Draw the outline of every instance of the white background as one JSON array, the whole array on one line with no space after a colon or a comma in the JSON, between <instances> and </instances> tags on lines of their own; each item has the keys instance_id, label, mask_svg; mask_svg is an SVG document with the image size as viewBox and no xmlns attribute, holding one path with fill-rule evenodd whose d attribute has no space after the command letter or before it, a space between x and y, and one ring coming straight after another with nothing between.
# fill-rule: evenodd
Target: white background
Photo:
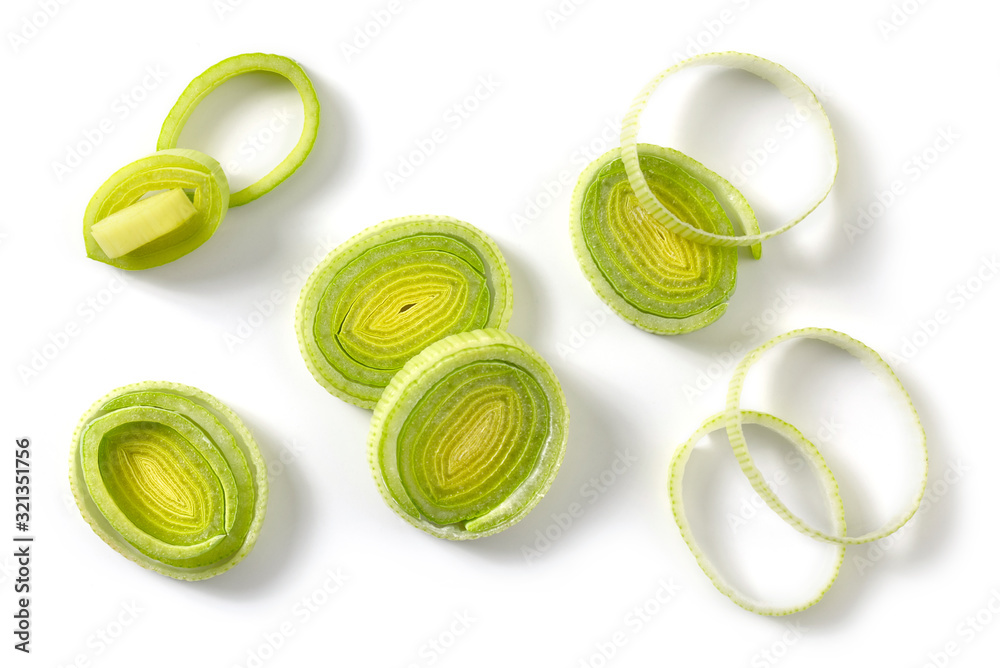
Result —
<instances>
[{"instance_id":1,"label":"white background","mask_svg":"<svg viewBox=\"0 0 1000 668\"><path fill-rule=\"evenodd\" d=\"M42 666L434 665L455 666L844 665L985 665L1000 655L1000 592L995 376L998 290L990 263L1000 243L996 214L996 3L908 1L890 31L894 2L758 0L694 3L594 0L580 4L518 0L490 4L445 0L407 2L353 54L344 51L389 0L355 3L181 0L158 4L108 0L54 4L47 19L35 0L7 0L0 17L4 208L0 223L3 448L25 435L33 442L33 652L28 658L12 650L12 549L0 548L0 664ZM516 299L511 329L548 358L564 383L573 417L566 460L551 492L523 522L500 535L466 545L436 540L406 525L384 506L369 475L365 445L369 414L332 398L312 380L300 358L293 329L294 300L314 260L364 227L415 212L451 215L477 224L496 239L511 265ZM789 328L814 325L840 328L893 358L925 422L935 493L907 530L881 547L849 549L839 581L820 605L787 620L756 617L731 604L699 571L670 516L664 475L672 452L704 418L722 408L731 344L747 348ZM604 313L577 266L566 230L571 184L588 159L615 145L614 127L643 83L683 54L730 49L753 52L785 64L821 93L839 140L842 172L829 200L801 226L766 245L761 262L743 261L729 313L708 329L679 338L657 338ZM66 457L77 418L92 402L115 386L163 378L203 388L234 408L251 427L272 467L270 506L257 547L239 567L213 580L186 584L144 570L114 554L82 521L68 493ZM117 168L152 151L163 117L189 80L223 57L260 50L292 56L310 72L323 107L320 137L302 170L264 199L231 211L214 239L173 265L130 275L85 258L79 222L92 192ZM746 404L787 417L822 444L841 483L852 529L872 528L901 508L912 487L913 442L878 385L848 358L809 344L784 348L754 373ZM821 581L830 553L748 505L753 496L720 441L695 459L687 482L693 520L724 568L761 596L789 599ZM684 149L727 177L774 133L789 107L776 91L751 78L705 69L655 96L641 138ZM183 140L239 167L236 187L265 172L293 143L302 121L294 91L266 76L249 76L229 84L200 109ZM823 156L804 131L784 138L745 187L765 226L773 228L814 185ZM393 190L386 179L438 127L447 139ZM12 494L10 453L4 457L0 538L9 546ZM250 146L278 110L293 113L288 126L258 151ZM794 469L786 493L810 504L811 477ZM871 226L850 238L861 209L874 212ZM755 431L761 459L781 449ZM896 181L900 193L887 208L876 206ZM454 104L477 107L455 123ZM330 572L347 580L328 595ZM917 169L912 158L926 153L933 164ZM565 513L583 508L568 528Z\"/></svg>"}]
</instances>

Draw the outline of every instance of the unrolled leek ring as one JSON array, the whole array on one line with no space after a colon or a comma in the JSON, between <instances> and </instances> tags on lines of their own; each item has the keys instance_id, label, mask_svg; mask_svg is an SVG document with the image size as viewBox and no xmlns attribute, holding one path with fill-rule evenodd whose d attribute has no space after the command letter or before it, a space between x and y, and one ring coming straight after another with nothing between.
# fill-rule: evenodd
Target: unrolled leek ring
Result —
<instances>
[{"instance_id":1,"label":"unrolled leek ring","mask_svg":"<svg viewBox=\"0 0 1000 668\"><path fill-rule=\"evenodd\" d=\"M251 434L235 414L215 398L195 388L168 382L144 382L116 389L95 403L83 416L75 434L70 456L70 482L79 510L95 532L115 550L144 567L176 579L199 580L216 576L240 562L253 549L264 517L268 495L267 467Z\"/></svg>"},{"instance_id":2,"label":"unrolled leek ring","mask_svg":"<svg viewBox=\"0 0 1000 668\"><path fill-rule=\"evenodd\" d=\"M881 539L899 530L918 510L926 488L928 469L928 453L926 435L915 407L901 382L886 362L873 350L861 342L839 331L821 328L804 328L785 333L766 342L748 353L736 367L728 388L726 408L726 427L730 442L741 467L754 489L772 510L800 532L819 540L842 545L861 544ZM918 435L914 448L915 462L920 473L915 492L895 518L891 519L881 528L858 536L832 535L812 526L792 512L768 485L751 457L742 427L742 415L739 405L745 379L750 369L768 350L785 341L802 338L819 340L844 350L861 361L864 366L896 391Z\"/></svg>"},{"instance_id":3,"label":"unrolled leek ring","mask_svg":"<svg viewBox=\"0 0 1000 668\"><path fill-rule=\"evenodd\" d=\"M304 110L303 129L297 144L288 155L270 172L255 183L232 194L230 206L235 207L245 204L269 192L295 172L308 156L317 138L320 115L320 105L312 82L299 64L284 56L260 53L249 53L230 57L212 66L193 80L182 93L164 121L157 143L157 150L176 148L183 128L198 104L214 90L228 80L239 75L254 72L270 72L284 77L295 87L301 98Z\"/></svg>"},{"instance_id":4,"label":"unrolled leek ring","mask_svg":"<svg viewBox=\"0 0 1000 668\"><path fill-rule=\"evenodd\" d=\"M706 420L690 438L674 452L669 469L669 493L674 518L684 540L700 567L716 588L740 607L760 615L777 616L787 615L802 611L819 602L837 579L847 548L837 545L830 573L817 592L807 595L802 602L779 606L756 599L737 589L722 575L704 552L695 537L686 514L683 498L683 484L684 472L694 447L701 439L715 431L726 427L726 414L720 413ZM843 505L836 480L816 446L791 425L768 414L750 411L740 411L742 423L763 426L786 438L806 458L821 481L831 521L837 535L846 536L846 524Z\"/></svg>"},{"instance_id":5,"label":"unrolled leek ring","mask_svg":"<svg viewBox=\"0 0 1000 668\"><path fill-rule=\"evenodd\" d=\"M315 379L332 394L361 407L372 409L388 382L409 359L434 342L452 334L484 328L506 328L512 309L511 275L500 251L490 238L472 225L452 218L436 216L413 216L387 221L363 231L331 252L312 273L302 290L297 309L296 328L302 356Z\"/></svg>"},{"instance_id":6,"label":"unrolled leek ring","mask_svg":"<svg viewBox=\"0 0 1000 668\"><path fill-rule=\"evenodd\" d=\"M802 220L824 201L831 190L838 170L837 146L829 118L813 91L797 76L777 63L749 54L734 52L718 52L698 55L662 71L640 91L623 121L621 135L621 155L629 182L643 210L669 230L687 239L704 244L728 247L739 246L752 246L789 230ZM652 94L667 77L687 68L710 65L739 69L755 75L773 84L801 110L813 117L828 143L829 175L819 188L806 210L778 228L762 233L736 221L744 230L744 234L735 236L704 229L666 206L657 197L646 178L641 164L638 140L639 120ZM705 185L715 191L717 184L706 180Z\"/></svg>"},{"instance_id":7,"label":"unrolled leek ring","mask_svg":"<svg viewBox=\"0 0 1000 668\"><path fill-rule=\"evenodd\" d=\"M617 147L598 158L581 174L574 193L570 217L571 236L580 266L599 297L627 321L641 328L659 334L680 334L697 330L720 318L736 283L737 249L702 245L670 232L657 222L642 208L628 181ZM641 167L658 200L702 229L727 236L735 233L730 218L739 210L742 222L752 230L758 230L755 215L737 189L699 163L675 150L644 144L639 147ZM705 183L716 184L715 192Z\"/></svg>"},{"instance_id":8,"label":"unrolled leek ring","mask_svg":"<svg viewBox=\"0 0 1000 668\"><path fill-rule=\"evenodd\" d=\"M202 245L214 234L228 210L230 193L228 181L219 163L203 153L185 148L161 151L131 163L115 172L96 192L90 201L84 214L83 231L87 254L90 258L126 270L148 269L174 261ZM180 188L187 193L196 212L163 233L122 255L110 257L92 233L92 228L116 213L120 217L146 196ZM114 233L129 247L136 246L128 241L150 231L149 223L138 216L122 225L116 225ZM107 248L108 240L101 239Z\"/></svg>"},{"instance_id":9,"label":"unrolled leek ring","mask_svg":"<svg viewBox=\"0 0 1000 668\"><path fill-rule=\"evenodd\" d=\"M569 414L561 387L550 366L522 340L496 329L461 333L439 340L408 361L392 380L375 407L369 437L369 459L374 478L386 503L407 522L434 536L454 540L474 539L502 531L522 519L544 497L561 464L568 434Z\"/></svg>"}]
</instances>

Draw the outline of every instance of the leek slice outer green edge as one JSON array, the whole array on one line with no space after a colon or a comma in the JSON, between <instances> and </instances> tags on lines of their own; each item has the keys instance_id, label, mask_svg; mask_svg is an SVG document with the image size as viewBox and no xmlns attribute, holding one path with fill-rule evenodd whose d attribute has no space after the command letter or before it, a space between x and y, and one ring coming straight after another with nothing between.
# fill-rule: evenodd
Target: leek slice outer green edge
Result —
<instances>
[{"instance_id":1,"label":"leek slice outer green edge","mask_svg":"<svg viewBox=\"0 0 1000 668\"><path fill-rule=\"evenodd\" d=\"M198 151L187 149L163 150L124 166L107 179L91 198L84 215L83 233L87 254L89 258L126 270L141 270L159 266L173 261L189 253L203 244L214 234L227 212L230 202L229 184L222 168L216 160ZM197 211L194 217L175 230L120 257L110 258L102 249L91 233L91 228L103 219L136 203L147 194L176 188L181 188L192 192L192 202Z\"/></svg>"},{"instance_id":2,"label":"leek slice outer green edge","mask_svg":"<svg viewBox=\"0 0 1000 668\"><path fill-rule=\"evenodd\" d=\"M873 350L861 342L839 331L821 328L805 328L788 332L768 341L748 353L736 367L728 388L726 408L726 427L730 442L741 467L754 489L774 512L802 533L818 540L844 545L856 545L878 540L900 530L918 510L926 488L928 473L928 453L926 435L917 412L908 393L889 365ZM832 535L813 527L793 513L766 483L750 454L743 430L739 403L745 379L750 369L766 351L781 343L793 339L815 339L842 349L858 359L870 371L897 391L920 436L914 450L921 473L918 488L912 499L894 519L890 519L883 527L859 536L844 536Z\"/></svg>"},{"instance_id":3,"label":"leek slice outer green edge","mask_svg":"<svg viewBox=\"0 0 1000 668\"><path fill-rule=\"evenodd\" d=\"M801 79L779 64L753 55L735 52L719 52L697 55L663 71L647 84L636 97L622 123L621 140L621 154L629 181L642 207L657 221L671 231L687 239L709 245L728 246L752 246L789 230L802 220L825 200L833 186L839 166L836 142L828 116L814 93ZM830 176L821 186L817 195L803 213L777 228L763 233L743 224L744 234L735 236L719 234L706 231L679 218L660 202L651 190L640 166L638 140L639 120L652 94L667 77L687 68L711 65L739 69L755 75L773 84L798 107L811 111L829 141Z\"/></svg>"},{"instance_id":4,"label":"leek slice outer green edge","mask_svg":"<svg viewBox=\"0 0 1000 668\"><path fill-rule=\"evenodd\" d=\"M233 77L252 72L270 72L286 78L297 90L302 100L304 111L304 120L302 132L296 145L289 154L269 173L253 184L232 194L230 207L241 206L266 194L294 173L307 158L317 138L320 116L320 104L311 80L299 64L284 56L260 53L249 53L230 57L212 66L194 79L182 93L164 121L157 143L157 150L176 148L181 132L197 105L215 89Z\"/></svg>"},{"instance_id":5,"label":"leek slice outer green edge","mask_svg":"<svg viewBox=\"0 0 1000 668\"><path fill-rule=\"evenodd\" d=\"M512 286L510 272L498 247L484 232L466 222L443 216L411 216L385 221L367 229L334 249L314 270L301 291L296 312L296 331L302 356L315 380L333 395L362 408L373 409L385 387L406 361L436 340L463 331L489 328L506 329L512 310Z\"/></svg>"},{"instance_id":6,"label":"leek slice outer green edge","mask_svg":"<svg viewBox=\"0 0 1000 668\"><path fill-rule=\"evenodd\" d=\"M238 416L216 398L193 387L169 382L142 382L118 388L94 403L81 418L70 453L69 469L71 489L81 513L96 534L117 552L147 569L181 580L203 580L220 574L238 564L252 549L259 534L268 501L267 466L253 437Z\"/></svg>"},{"instance_id":7,"label":"leek slice outer green edge","mask_svg":"<svg viewBox=\"0 0 1000 668\"><path fill-rule=\"evenodd\" d=\"M735 249L708 246L689 241L662 228L645 214L627 180L617 147L595 160L582 172L574 192L570 216L570 232L578 262L597 295L626 321L656 334L680 334L698 330L722 316L735 285L737 259ZM759 230L754 213L739 191L727 181L688 156L672 149L645 144L639 146L643 168L656 184L658 201L664 200L704 228L732 235L732 220L740 220L744 230ZM759 246L753 247L754 256L759 257Z\"/></svg>"},{"instance_id":8,"label":"leek slice outer green edge","mask_svg":"<svg viewBox=\"0 0 1000 668\"><path fill-rule=\"evenodd\" d=\"M683 482L684 472L693 449L701 439L726 425L726 414L720 413L705 421L691 437L674 452L669 469L669 491L672 510L677 525L684 540L700 567L716 588L740 607L757 614L769 616L782 616L802 611L818 603L832 586L838 576L846 551L845 545L837 545L830 574L817 591L809 595L803 602L785 606L778 606L752 598L734 587L722 576L697 542L687 517L683 499ZM809 462L821 481L831 520L838 536L846 536L846 523L843 505L836 480L817 447L791 425L769 414L751 411L739 411L742 423L764 426L786 438Z\"/></svg>"},{"instance_id":9,"label":"leek slice outer green edge","mask_svg":"<svg viewBox=\"0 0 1000 668\"><path fill-rule=\"evenodd\" d=\"M500 532L522 519L540 500L551 485L563 458L568 435L569 413L560 384L549 365L523 341L503 331L492 329L454 334L435 343L413 358L394 376L375 408L368 441L370 467L384 501L408 523L434 536L454 540L469 540ZM433 521L420 511L420 505L465 518L447 525ZM505 384L495 384L483 369L497 369ZM529 391L512 391L513 387L529 387ZM489 507L480 507L483 499L490 499ZM466 516L475 508L476 517Z\"/></svg>"}]
</instances>

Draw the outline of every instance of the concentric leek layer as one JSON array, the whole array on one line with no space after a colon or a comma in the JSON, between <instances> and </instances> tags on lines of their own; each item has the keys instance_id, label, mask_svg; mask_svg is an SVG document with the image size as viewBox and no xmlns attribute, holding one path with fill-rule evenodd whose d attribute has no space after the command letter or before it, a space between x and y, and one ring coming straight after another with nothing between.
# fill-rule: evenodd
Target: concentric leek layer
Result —
<instances>
[{"instance_id":1,"label":"concentric leek layer","mask_svg":"<svg viewBox=\"0 0 1000 668\"><path fill-rule=\"evenodd\" d=\"M702 245L672 233L653 219L640 204L630 185L618 149L613 149L594 161L582 174L575 190L570 222L572 239L580 266L598 295L623 318L644 329L661 334L679 334L699 329L721 317L736 283L736 249ZM674 212L712 234L733 235L733 224L715 192L704 184L709 173L713 182L723 184L722 199L731 209L733 202L748 213L752 225L757 225L751 209L736 189L695 161L676 151L650 145L640 146L640 165L657 199Z\"/></svg>"},{"instance_id":2,"label":"concentric leek layer","mask_svg":"<svg viewBox=\"0 0 1000 668\"><path fill-rule=\"evenodd\" d=\"M511 276L501 253L490 238L470 224L447 217L415 216L387 221L362 232L330 253L319 265L304 285L297 308L296 327L302 355L314 378L332 394L361 407L372 408L393 376L408 360L434 342L453 334L484 328L505 328L512 309Z\"/></svg>"},{"instance_id":3,"label":"concentric leek layer","mask_svg":"<svg viewBox=\"0 0 1000 668\"><path fill-rule=\"evenodd\" d=\"M775 337L748 353L737 366L729 386L725 411L707 420L688 441L675 451L670 465L669 480L671 502L675 519L683 537L702 569L720 591L740 606L761 615L786 615L808 608L821 600L836 578L847 546L861 544L885 538L903 527L919 508L926 487L928 467L926 436L915 408L903 385L885 361L871 348L841 332L820 328L804 328ZM918 436L915 451L915 459L920 475L913 495L897 515L880 528L858 536L848 535L841 498L836 481L817 447L792 426L768 414L742 410L739 405L743 384L750 369L766 351L783 342L794 339L814 339L840 348L858 359L872 372L897 391ZM706 434L725 428L734 453L744 473L755 491L768 506L797 531L814 539L832 544L837 551L832 573L819 590L800 604L780 607L756 600L737 590L720 575L696 541L689 525L683 502L683 474L693 448ZM761 425L785 437L806 457L822 481L834 531L825 531L813 526L793 513L768 484L752 459L743 427L744 423Z\"/></svg>"},{"instance_id":4,"label":"concentric leek layer","mask_svg":"<svg viewBox=\"0 0 1000 668\"><path fill-rule=\"evenodd\" d=\"M194 388L168 382L146 382L119 388L96 402L81 419L70 455L70 482L80 511L94 530L109 546L142 566L177 579L200 580L222 573L243 559L254 546L265 513L268 491L266 468L255 441L238 417L214 397Z\"/></svg>"},{"instance_id":5,"label":"concentric leek layer","mask_svg":"<svg viewBox=\"0 0 1000 668\"><path fill-rule=\"evenodd\" d=\"M308 156L317 138L320 115L320 105L312 82L299 64L284 56L260 53L250 53L230 57L212 66L193 80L183 92L165 119L157 144L157 150L176 149L183 128L198 104L214 90L233 77L252 72L270 72L286 78L297 90L302 100L304 111L304 124L299 140L288 156L265 176L250 186L233 193L230 205L236 207L256 199L269 192L295 172Z\"/></svg>"},{"instance_id":6,"label":"concentric leek layer","mask_svg":"<svg viewBox=\"0 0 1000 668\"><path fill-rule=\"evenodd\" d=\"M797 76L779 64L753 55L735 52L718 52L698 55L662 71L640 91L622 122L621 143L621 155L629 182L642 208L656 221L672 232L692 241L708 245L732 246L759 246L760 242L789 230L810 214L827 197L833 186L838 170L838 157L836 141L827 115L813 91ZM827 157L830 169L828 176L821 185L812 201L804 211L776 229L761 233L756 224L741 220L741 209L737 206L735 223L744 231L738 236L705 229L658 199L655 189L645 176L638 136L641 116L654 92L665 79L682 70L701 66L717 66L743 70L771 83L795 104L797 109L808 113L823 133L828 145ZM705 185L714 186L707 180Z\"/></svg>"},{"instance_id":7,"label":"concentric leek layer","mask_svg":"<svg viewBox=\"0 0 1000 668\"><path fill-rule=\"evenodd\" d=\"M408 522L433 535L454 540L478 538L504 530L524 517L540 500L553 481L563 457L568 431L569 414L561 387L551 368L525 342L505 332L493 329L456 334L436 342L408 361L382 394L374 412L369 439L369 457L374 477L387 504Z\"/></svg>"},{"instance_id":8,"label":"concentric leek layer","mask_svg":"<svg viewBox=\"0 0 1000 668\"><path fill-rule=\"evenodd\" d=\"M173 149L158 152L129 164L115 172L96 192L89 203L84 216L83 231L88 257L127 270L147 269L171 262L199 247L212 236L225 216L229 205L229 188L228 181L219 163L209 156L193 150ZM113 214L118 213L154 193L180 188L186 192L195 209L194 215L177 228L119 257L111 258L104 251L91 232L92 227Z\"/></svg>"}]
</instances>

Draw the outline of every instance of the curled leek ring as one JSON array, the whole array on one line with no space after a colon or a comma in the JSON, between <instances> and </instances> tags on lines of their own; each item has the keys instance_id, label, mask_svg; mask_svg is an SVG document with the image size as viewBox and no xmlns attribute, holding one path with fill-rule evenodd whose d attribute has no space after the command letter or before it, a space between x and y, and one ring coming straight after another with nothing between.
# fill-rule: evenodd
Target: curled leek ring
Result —
<instances>
[{"instance_id":1,"label":"curled leek ring","mask_svg":"<svg viewBox=\"0 0 1000 668\"><path fill-rule=\"evenodd\" d=\"M304 125L298 142L289 154L269 173L253 184L232 194L230 206L236 207L254 200L269 192L295 172L308 156L315 142L318 132L320 113L320 105L312 82L298 63L286 57L271 54L251 53L230 57L212 66L193 80L183 92L164 121L157 144L157 150L176 148L181 132L197 105L214 90L228 80L239 75L254 72L270 72L286 78L296 89L301 97L304 109Z\"/></svg>"},{"instance_id":2,"label":"curled leek ring","mask_svg":"<svg viewBox=\"0 0 1000 668\"><path fill-rule=\"evenodd\" d=\"M659 334L680 334L700 329L722 316L736 283L737 261L736 249L698 244L665 229L641 207L627 178L617 147L592 162L580 176L574 194L570 219L571 235L578 261L597 295L623 318L640 328ZM731 236L734 231L727 209L744 211L744 223L756 231L756 218L743 196L724 179L678 151L644 144L639 147L641 164L645 178L662 202L704 230ZM715 184L715 192L705 183Z\"/></svg>"},{"instance_id":3,"label":"curled leek ring","mask_svg":"<svg viewBox=\"0 0 1000 668\"><path fill-rule=\"evenodd\" d=\"M526 343L508 333L493 329L462 333L438 341L407 362L386 389L375 408L369 436L369 460L376 483L387 504L407 522L434 536L454 540L474 539L502 531L522 519L547 492L561 464L567 439L569 415L562 389L552 369Z\"/></svg>"},{"instance_id":4,"label":"curled leek ring","mask_svg":"<svg viewBox=\"0 0 1000 668\"><path fill-rule=\"evenodd\" d=\"M926 488L928 472L928 452L925 432L913 403L901 382L886 362L873 350L861 342L839 331L819 328L805 328L786 333L770 340L748 353L737 366L728 388L725 416L727 433L734 452L744 473L757 493L785 521L802 533L819 540L842 545L856 545L879 540L899 530L918 510ZM785 341L801 338L815 339L840 348L860 360L866 368L897 390L919 434L915 450L921 472L918 488L912 499L896 517L890 520L881 528L859 536L832 535L813 527L793 513L765 482L763 476L751 457L742 427L742 419L739 404L745 378L751 368L767 350Z\"/></svg>"},{"instance_id":5,"label":"curled leek ring","mask_svg":"<svg viewBox=\"0 0 1000 668\"><path fill-rule=\"evenodd\" d=\"M221 166L213 158L194 150L171 149L158 152L129 164L115 172L95 193L85 211L83 231L88 257L125 270L147 269L174 261L200 246L213 235L226 214L230 199L229 185ZM143 198L159 191L168 191L160 195Z\"/></svg>"},{"instance_id":6,"label":"curled leek ring","mask_svg":"<svg viewBox=\"0 0 1000 668\"><path fill-rule=\"evenodd\" d=\"M506 328L512 308L511 276L499 248L486 234L469 224L449 217L412 216L383 222L360 233L331 252L312 273L302 290L297 308L296 327L301 353L312 375L328 392L360 407L373 408L390 380L407 361L432 343L452 334L486 328Z\"/></svg>"},{"instance_id":7,"label":"curled leek ring","mask_svg":"<svg viewBox=\"0 0 1000 668\"><path fill-rule=\"evenodd\" d=\"M115 550L144 567L176 579L199 580L216 576L240 562L254 546L264 517L268 495L267 467L251 434L235 414L215 398L195 388L169 382L144 382L116 389L95 403L83 416L75 435L70 457L70 481L78 507L95 532Z\"/></svg>"},{"instance_id":8,"label":"curled leek ring","mask_svg":"<svg viewBox=\"0 0 1000 668\"><path fill-rule=\"evenodd\" d=\"M753 598L738 590L723 577L699 545L691 529L686 513L683 500L683 482L684 472L693 449L700 440L711 433L726 426L726 415L721 413L706 420L690 438L675 451L669 467L669 488L671 505L676 523L684 540L700 567L716 588L740 607L760 615L777 616L789 615L807 609L821 600L836 580L846 552L844 544L834 547L836 551L830 574L816 593L809 596L801 603L785 606L776 606ZM846 523L843 505L836 480L816 446L791 425L768 414L750 411L739 411L742 423L763 426L785 437L809 462L819 477L823 487L832 524L840 537L846 535Z\"/></svg>"},{"instance_id":9,"label":"curled leek ring","mask_svg":"<svg viewBox=\"0 0 1000 668\"><path fill-rule=\"evenodd\" d=\"M838 170L837 146L829 119L813 91L798 77L777 63L749 54L733 52L719 52L695 56L661 72L640 91L623 121L621 136L621 155L629 181L642 209L670 231L685 238L702 244L728 247L737 246L752 246L789 230L802 220L824 201L831 190ZM753 231L750 226L741 225L746 233L736 236L723 234L702 228L672 211L657 198L645 176L641 165L638 141L639 120L653 92L669 76L687 68L710 65L744 70L773 84L799 108L804 108L816 113L820 125L829 141L830 175L805 211L780 227L766 232ZM705 184L714 189L715 184Z\"/></svg>"}]
</instances>

